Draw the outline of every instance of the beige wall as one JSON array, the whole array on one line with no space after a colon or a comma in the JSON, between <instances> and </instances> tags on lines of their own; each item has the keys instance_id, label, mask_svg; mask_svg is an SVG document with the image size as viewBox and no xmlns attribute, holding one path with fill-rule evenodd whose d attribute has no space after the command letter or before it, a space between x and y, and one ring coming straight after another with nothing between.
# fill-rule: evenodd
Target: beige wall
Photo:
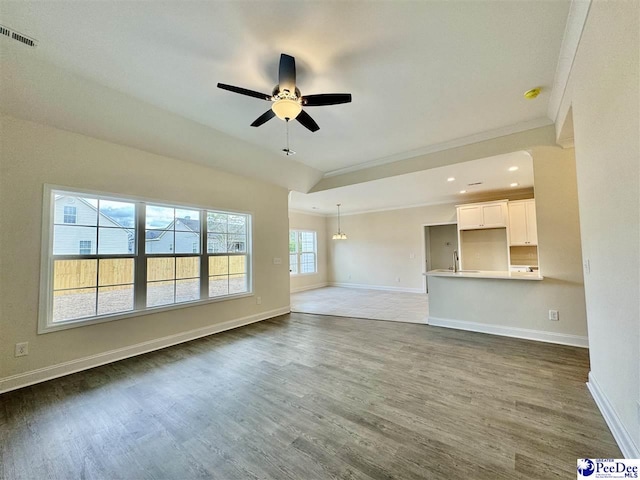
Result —
<instances>
[{"instance_id":1,"label":"beige wall","mask_svg":"<svg viewBox=\"0 0 640 480\"><path fill-rule=\"evenodd\" d=\"M453 252L458 250L457 227L454 223L453 225L443 225L427 227L429 231L430 241L429 239L430 249L430 262L429 270L436 269L447 269L453 266Z\"/></svg>"},{"instance_id":2,"label":"beige wall","mask_svg":"<svg viewBox=\"0 0 640 480\"><path fill-rule=\"evenodd\" d=\"M584 292L580 248L580 238L574 154L572 149L567 150L551 147L540 147L530 150L533 158L539 249L541 260L541 272L545 278L541 281L526 281L483 279L450 279L435 277L429 278L430 294L430 316L440 319L462 321L565 335L583 337L587 336ZM548 309L559 310L560 321L554 322L548 320Z\"/></svg>"},{"instance_id":3,"label":"beige wall","mask_svg":"<svg viewBox=\"0 0 640 480\"><path fill-rule=\"evenodd\" d=\"M509 268L508 255L508 245L506 228L493 228L491 229L466 230L460 231L460 268L466 270L486 270L507 271Z\"/></svg>"},{"instance_id":4,"label":"beige wall","mask_svg":"<svg viewBox=\"0 0 640 480\"><path fill-rule=\"evenodd\" d=\"M0 379L30 371L222 322L289 307L287 189L217 171L198 165L160 156L5 116L0 116L0 226L0 339ZM248 211L253 214L253 249L254 293L262 297L262 305L257 305L254 296L37 335L43 188L44 183L186 203L224 209ZM16 358L13 354L15 342L29 342L29 356ZM273 257L283 258L282 265L273 265Z\"/></svg>"},{"instance_id":5,"label":"beige wall","mask_svg":"<svg viewBox=\"0 0 640 480\"><path fill-rule=\"evenodd\" d=\"M640 260L639 195L640 135L639 61L640 29L640 3L631 1L606 2L594 1L591 6L571 75L566 95L563 101L565 109L572 105L578 182L583 256L590 265L590 273L585 274L586 302L592 375L613 409L612 417L617 417L634 445L627 444L627 453L636 457L640 454L639 400L640 394ZM542 257L543 267L549 261Z\"/></svg>"},{"instance_id":6,"label":"beige wall","mask_svg":"<svg viewBox=\"0 0 640 480\"><path fill-rule=\"evenodd\" d=\"M347 241L332 241L329 245L329 280L333 283L362 285L424 292L424 251L423 224L455 223L456 217L455 206L448 204L388 211L376 212L354 215L342 215L341 220L342 230L349 236ZM337 219L331 216L328 220L328 228L330 232L337 228Z\"/></svg>"},{"instance_id":7,"label":"beige wall","mask_svg":"<svg viewBox=\"0 0 640 480\"><path fill-rule=\"evenodd\" d=\"M317 233L317 274L291 275L290 291L295 292L322 287L327 285L327 244L329 236L327 232L326 217L318 215L312 215L289 211L289 229L311 230Z\"/></svg>"},{"instance_id":8,"label":"beige wall","mask_svg":"<svg viewBox=\"0 0 640 480\"><path fill-rule=\"evenodd\" d=\"M587 333L582 272L574 151L551 147L539 147L531 150L534 168L538 231L542 272L546 279L540 282L452 279L430 279L430 316L550 332L585 337ZM455 204L448 204L398 210L343 216L342 227L350 238L345 242L332 242L329 246L329 277L331 282L423 291L423 225L456 222ZM548 320L548 309L559 309L561 321L552 323ZM335 228L335 218L329 218L329 229ZM447 286L438 290L438 284Z\"/></svg>"}]
</instances>

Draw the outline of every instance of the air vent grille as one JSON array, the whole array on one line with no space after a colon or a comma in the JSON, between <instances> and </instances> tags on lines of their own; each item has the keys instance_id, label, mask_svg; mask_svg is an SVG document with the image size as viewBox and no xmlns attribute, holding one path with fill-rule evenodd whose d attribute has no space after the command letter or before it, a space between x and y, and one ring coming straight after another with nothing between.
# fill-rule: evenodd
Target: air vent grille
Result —
<instances>
[{"instance_id":1,"label":"air vent grille","mask_svg":"<svg viewBox=\"0 0 640 480\"><path fill-rule=\"evenodd\" d=\"M35 39L29 37L7 27L0 24L0 34L30 47L36 47L38 43Z\"/></svg>"},{"instance_id":2,"label":"air vent grille","mask_svg":"<svg viewBox=\"0 0 640 480\"><path fill-rule=\"evenodd\" d=\"M474 183L469 183L468 186L474 186L481 185L484 183L482 182L476 182Z\"/></svg>"}]
</instances>

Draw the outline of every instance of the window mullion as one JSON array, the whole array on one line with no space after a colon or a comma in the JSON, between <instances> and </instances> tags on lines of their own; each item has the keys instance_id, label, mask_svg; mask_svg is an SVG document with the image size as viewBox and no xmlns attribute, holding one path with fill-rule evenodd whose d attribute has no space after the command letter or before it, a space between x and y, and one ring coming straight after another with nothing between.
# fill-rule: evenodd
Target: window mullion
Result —
<instances>
[{"instance_id":1,"label":"window mullion","mask_svg":"<svg viewBox=\"0 0 640 480\"><path fill-rule=\"evenodd\" d=\"M145 250L146 242L145 222L146 214L146 205L141 201L136 204L136 251L134 277L134 310L141 310L146 308L146 281L147 259Z\"/></svg>"},{"instance_id":2,"label":"window mullion","mask_svg":"<svg viewBox=\"0 0 640 480\"><path fill-rule=\"evenodd\" d=\"M208 249L208 237L207 214L207 210L201 210L200 213L201 237L200 248L200 298L204 299L208 298L209 294Z\"/></svg>"},{"instance_id":3,"label":"window mullion","mask_svg":"<svg viewBox=\"0 0 640 480\"><path fill-rule=\"evenodd\" d=\"M298 270L298 274L302 274L302 231L298 231L297 234L297 250Z\"/></svg>"}]
</instances>

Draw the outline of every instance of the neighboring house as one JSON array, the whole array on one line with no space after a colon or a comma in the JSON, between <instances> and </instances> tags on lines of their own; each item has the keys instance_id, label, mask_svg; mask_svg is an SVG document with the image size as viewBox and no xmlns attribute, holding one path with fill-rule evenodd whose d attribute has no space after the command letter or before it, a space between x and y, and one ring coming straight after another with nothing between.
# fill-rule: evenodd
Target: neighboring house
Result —
<instances>
[{"instance_id":1,"label":"neighboring house","mask_svg":"<svg viewBox=\"0 0 640 480\"><path fill-rule=\"evenodd\" d=\"M200 231L200 222L189 217L178 218L164 229L152 230L147 230L145 234L146 253L199 253ZM209 227L212 231L208 233L207 244L207 253L234 253L246 251L246 226L244 218L238 224L233 215L228 217L224 214L224 231L228 229L228 233L217 233L213 222Z\"/></svg>"},{"instance_id":2,"label":"neighboring house","mask_svg":"<svg viewBox=\"0 0 640 480\"><path fill-rule=\"evenodd\" d=\"M95 255L99 239L100 249L100 254L115 254L130 253L132 242L133 233L108 216L98 212L98 208L80 197L62 195L55 199L55 232L54 255Z\"/></svg>"},{"instance_id":3,"label":"neighboring house","mask_svg":"<svg viewBox=\"0 0 640 480\"><path fill-rule=\"evenodd\" d=\"M189 217L183 218L178 218L162 230L147 230L145 234L145 246L146 253L200 253L200 224L198 220L193 220Z\"/></svg>"}]
</instances>

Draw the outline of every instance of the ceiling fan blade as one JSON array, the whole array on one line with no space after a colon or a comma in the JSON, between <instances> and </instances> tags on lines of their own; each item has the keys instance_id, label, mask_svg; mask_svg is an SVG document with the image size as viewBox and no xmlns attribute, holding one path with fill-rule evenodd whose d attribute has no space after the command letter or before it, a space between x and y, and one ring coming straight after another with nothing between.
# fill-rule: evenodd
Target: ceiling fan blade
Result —
<instances>
[{"instance_id":1,"label":"ceiling fan blade","mask_svg":"<svg viewBox=\"0 0 640 480\"><path fill-rule=\"evenodd\" d=\"M251 125L252 127L256 127L260 126L265 123L269 120L273 118L275 114L272 109L270 109L267 111L255 120Z\"/></svg>"},{"instance_id":2,"label":"ceiling fan blade","mask_svg":"<svg viewBox=\"0 0 640 480\"><path fill-rule=\"evenodd\" d=\"M236 93L248 96L270 101L273 96L251 90L226 84L218 83L216 87Z\"/></svg>"},{"instance_id":3,"label":"ceiling fan blade","mask_svg":"<svg viewBox=\"0 0 640 480\"><path fill-rule=\"evenodd\" d=\"M349 103L353 100L351 94L345 93L333 93L331 94L324 94L310 95L302 97L302 104L305 106L320 106L340 104Z\"/></svg>"},{"instance_id":4,"label":"ceiling fan blade","mask_svg":"<svg viewBox=\"0 0 640 480\"><path fill-rule=\"evenodd\" d=\"M316 132L320 128L314 120L303 110L302 110L295 119L312 132Z\"/></svg>"},{"instance_id":5,"label":"ceiling fan blade","mask_svg":"<svg viewBox=\"0 0 640 480\"><path fill-rule=\"evenodd\" d=\"M292 94L295 93L296 83L296 75L295 58L283 53L280 58L279 69L279 91L289 90Z\"/></svg>"}]
</instances>

